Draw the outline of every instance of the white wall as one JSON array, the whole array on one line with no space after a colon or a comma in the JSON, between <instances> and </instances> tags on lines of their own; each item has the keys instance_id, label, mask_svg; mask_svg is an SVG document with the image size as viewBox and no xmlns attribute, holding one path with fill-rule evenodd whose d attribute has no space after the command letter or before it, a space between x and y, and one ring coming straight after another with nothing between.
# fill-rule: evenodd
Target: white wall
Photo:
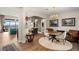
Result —
<instances>
[{"instance_id":1,"label":"white wall","mask_svg":"<svg viewBox=\"0 0 79 59\"><path fill-rule=\"evenodd\" d=\"M54 28L55 30L59 30L57 29L62 30L68 31L69 29L78 30L79 30L79 11L77 10L73 11L65 12L62 13L62 11L59 15L59 21L58 19L59 23L59 27L51 27ZM73 17L77 18L75 20L75 26L62 26L62 19L67 18L72 18Z\"/></svg>"},{"instance_id":2,"label":"white wall","mask_svg":"<svg viewBox=\"0 0 79 59\"><path fill-rule=\"evenodd\" d=\"M37 7L35 10L35 8L31 8L30 7L26 8L23 8L21 12L22 14L21 13L22 18L20 18L24 20L20 20L20 25L22 25L18 27L22 29L19 30L20 33L19 34L20 38L19 36L19 41L25 43L25 42L27 39L25 37L26 33L28 29L28 28L25 27L25 22L26 24L25 17L27 16L31 17L29 16L39 16L45 18L46 18L46 14L45 16L42 12L42 15L39 11L38 13ZM30 28L31 28L31 25L27 26ZM41 26L41 25L40 24L40 26Z\"/></svg>"},{"instance_id":3,"label":"white wall","mask_svg":"<svg viewBox=\"0 0 79 59\"><path fill-rule=\"evenodd\" d=\"M2 15L0 15L0 32L2 32L2 21L4 18L4 16Z\"/></svg>"}]
</instances>

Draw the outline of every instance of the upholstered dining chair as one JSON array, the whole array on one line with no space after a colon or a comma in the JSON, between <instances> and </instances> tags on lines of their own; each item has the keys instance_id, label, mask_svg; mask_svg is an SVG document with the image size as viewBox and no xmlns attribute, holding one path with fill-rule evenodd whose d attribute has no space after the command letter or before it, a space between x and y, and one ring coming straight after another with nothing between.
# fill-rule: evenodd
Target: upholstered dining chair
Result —
<instances>
[{"instance_id":1,"label":"upholstered dining chair","mask_svg":"<svg viewBox=\"0 0 79 59\"><path fill-rule=\"evenodd\" d=\"M49 35L47 29L44 33L45 36L48 37L49 37Z\"/></svg>"},{"instance_id":2,"label":"upholstered dining chair","mask_svg":"<svg viewBox=\"0 0 79 59\"><path fill-rule=\"evenodd\" d=\"M51 38L49 35L48 31L47 31L43 33L45 34L44 35L49 39Z\"/></svg>"},{"instance_id":3,"label":"upholstered dining chair","mask_svg":"<svg viewBox=\"0 0 79 59\"><path fill-rule=\"evenodd\" d=\"M47 33L44 34L48 39L49 35L48 33Z\"/></svg>"},{"instance_id":4,"label":"upholstered dining chair","mask_svg":"<svg viewBox=\"0 0 79 59\"><path fill-rule=\"evenodd\" d=\"M60 35L56 36L56 39L60 40L61 38L63 40L63 44L65 44L66 39L65 41L66 37L66 31L65 31Z\"/></svg>"}]
</instances>

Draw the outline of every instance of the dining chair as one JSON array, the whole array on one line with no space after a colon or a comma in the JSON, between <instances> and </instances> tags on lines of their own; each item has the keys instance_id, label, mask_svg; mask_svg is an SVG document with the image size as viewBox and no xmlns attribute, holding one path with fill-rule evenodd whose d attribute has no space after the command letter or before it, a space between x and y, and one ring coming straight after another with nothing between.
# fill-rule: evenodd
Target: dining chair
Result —
<instances>
[{"instance_id":1,"label":"dining chair","mask_svg":"<svg viewBox=\"0 0 79 59\"><path fill-rule=\"evenodd\" d=\"M66 37L66 31L65 31L60 35L56 36L56 40L57 38L60 42L61 38L63 40L63 44L65 44L66 39L65 41Z\"/></svg>"},{"instance_id":2,"label":"dining chair","mask_svg":"<svg viewBox=\"0 0 79 59\"><path fill-rule=\"evenodd\" d=\"M44 35L47 37L49 37L48 31L46 31L48 30L44 31Z\"/></svg>"},{"instance_id":3,"label":"dining chair","mask_svg":"<svg viewBox=\"0 0 79 59\"><path fill-rule=\"evenodd\" d=\"M44 34L50 41L51 38L49 35L49 34L47 30Z\"/></svg>"},{"instance_id":4,"label":"dining chair","mask_svg":"<svg viewBox=\"0 0 79 59\"><path fill-rule=\"evenodd\" d=\"M47 37L49 37L49 34L47 33L43 34Z\"/></svg>"}]
</instances>

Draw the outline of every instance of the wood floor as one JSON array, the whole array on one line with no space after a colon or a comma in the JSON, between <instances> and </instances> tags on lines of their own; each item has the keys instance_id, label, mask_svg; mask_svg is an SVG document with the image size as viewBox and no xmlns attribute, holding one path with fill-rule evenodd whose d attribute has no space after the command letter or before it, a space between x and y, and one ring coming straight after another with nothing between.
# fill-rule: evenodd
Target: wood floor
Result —
<instances>
[{"instance_id":1,"label":"wood floor","mask_svg":"<svg viewBox=\"0 0 79 59\"><path fill-rule=\"evenodd\" d=\"M0 47L3 46L4 46L11 43L15 43L18 48L22 51L51 51L51 50L44 47L39 44L38 41L41 37L44 37L44 35L42 34L35 35L33 42L29 43L28 42L24 43L18 43L17 40L17 36L15 35L9 35L9 33L7 32L3 32L5 33L0 33ZM79 49L79 44L75 43L71 43L73 44L73 49L70 51L78 51Z\"/></svg>"},{"instance_id":2,"label":"wood floor","mask_svg":"<svg viewBox=\"0 0 79 59\"><path fill-rule=\"evenodd\" d=\"M38 41L41 37L45 37L44 36L43 34L39 34L35 36L34 41L30 43L26 42L25 44L19 44L23 51L53 51L55 50L51 50L44 47L39 44ZM74 42L75 43L71 43L73 44L73 49L69 51L79 51L79 44L78 44Z\"/></svg>"},{"instance_id":3,"label":"wood floor","mask_svg":"<svg viewBox=\"0 0 79 59\"><path fill-rule=\"evenodd\" d=\"M50 50L42 46L38 43L38 41L41 37L45 37L44 36L43 34L37 34L39 35L35 35L33 42L29 43L27 42L24 44L19 44L23 50L32 51L48 51Z\"/></svg>"},{"instance_id":4,"label":"wood floor","mask_svg":"<svg viewBox=\"0 0 79 59\"><path fill-rule=\"evenodd\" d=\"M9 32L2 32L4 33L0 33L0 46L4 46L13 42L16 42L17 40L17 36L15 35L9 35Z\"/></svg>"}]
</instances>

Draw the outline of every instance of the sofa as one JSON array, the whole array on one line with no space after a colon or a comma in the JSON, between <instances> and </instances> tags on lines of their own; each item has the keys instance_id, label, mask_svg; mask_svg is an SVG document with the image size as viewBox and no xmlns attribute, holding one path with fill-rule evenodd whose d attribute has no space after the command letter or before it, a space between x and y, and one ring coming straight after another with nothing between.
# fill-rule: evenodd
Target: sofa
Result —
<instances>
[{"instance_id":1,"label":"sofa","mask_svg":"<svg viewBox=\"0 0 79 59\"><path fill-rule=\"evenodd\" d=\"M11 28L10 31L10 35L15 35L17 30L15 29L17 28Z\"/></svg>"},{"instance_id":2,"label":"sofa","mask_svg":"<svg viewBox=\"0 0 79 59\"><path fill-rule=\"evenodd\" d=\"M78 44L79 36L79 31L77 30L69 30L67 33L67 40L73 42L77 42Z\"/></svg>"}]
</instances>

